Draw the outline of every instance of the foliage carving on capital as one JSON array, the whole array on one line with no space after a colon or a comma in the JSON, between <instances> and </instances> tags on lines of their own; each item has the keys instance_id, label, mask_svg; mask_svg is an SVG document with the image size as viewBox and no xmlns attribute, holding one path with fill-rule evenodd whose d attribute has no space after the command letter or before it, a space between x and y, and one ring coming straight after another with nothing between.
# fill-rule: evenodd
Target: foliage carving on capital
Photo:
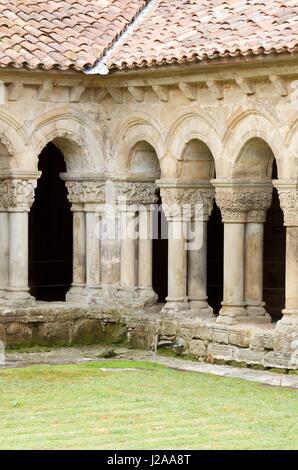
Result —
<instances>
[{"instance_id":1,"label":"foliage carving on capital","mask_svg":"<svg viewBox=\"0 0 298 470\"><path fill-rule=\"evenodd\" d=\"M216 201L221 211L223 222L233 222L237 223L252 222L257 222L261 223L265 221L266 217L266 212L271 205L272 197L272 191L252 191L224 189L216 189Z\"/></svg>"},{"instance_id":2,"label":"foliage carving on capital","mask_svg":"<svg viewBox=\"0 0 298 470\"><path fill-rule=\"evenodd\" d=\"M153 183L145 183L125 182L117 184L117 188L118 202L125 202L128 204L153 204L157 203L158 199L156 192L158 187Z\"/></svg>"},{"instance_id":3,"label":"foliage carving on capital","mask_svg":"<svg viewBox=\"0 0 298 470\"><path fill-rule=\"evenodd\" d=\"M279 196L281 207L283 211L284 215L284 224L287 226L298 226L298 190L285 190L279 189Z\"/></svg>"},{"instance_id":4,"label":"foliage carving on capital","mask_svg":"<svg viewBox=\"0 0 298 470\"><path fill-rule=\"evenodd\" d=\"M34 201L34 193L37 183L37 179L27 180L19 178L15 179L6 179L0 181L0 208L7 210L15 210L25 212L29 212L32 205Z\"/></svg>"},{"instance_id":5,"label":"foliage carving on capital","mask_svg":"<svg viewBox=\"0 0 298 470\"><path fill-rule=\"evenodd\" d=\"M190 218L195 217L202 220L208 220L212 211L214 200L214 190L203 190L195 188L161 188L162 205L167 218L183 217Z\"/></svg>"},{"instance_id":6,"label":"foliage carving on capital","mask_svg":"<svg viewBox=\"0 0 298 470\"><path fill-rule=\"evenodd\" d=\"M66 181L66 185L68 192L68 200L73 204L81 204L90 203L105 204L105 183L96 181Z\"/></svg>"}]
</instances>

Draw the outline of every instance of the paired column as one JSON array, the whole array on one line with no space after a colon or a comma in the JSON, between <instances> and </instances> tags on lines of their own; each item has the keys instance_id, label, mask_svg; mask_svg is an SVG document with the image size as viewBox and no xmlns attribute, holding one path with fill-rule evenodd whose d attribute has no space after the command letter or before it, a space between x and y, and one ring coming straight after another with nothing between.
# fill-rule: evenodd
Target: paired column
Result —
<instances>
[{"instance_id":1,"label":"paired column","mask_svg":"<svg viewBox=\"0 0 298 470\"><path fill-rule=\"evenodd\" d=\"M67 174L60 175L66 182L66 186L68 190L68 199L72 203L73 219L73 280L71 288L66 297L67 301L72 302L87 303L85 302L97 303L101 301L101 217L105 201L105 184L102 178L95 177L90 175L80 179Z\"/></svg>"},{"instance_id":2,"label":"paired column","mask_svg":"<svg viewBox=\"0 0 298 470\"><path fill-rule=\"evenodd\" d=\"M214 190L210 184L203 183L197 184L193 194L194 198L192 210L192 219L189 225L190 229L188 257L188 299L192 310L203 317L213 317L213 309L208 305L207 288L207 223L212 211L214 200Z\"/></svg>"},{"instance_id":3,"label":"paired column","mask_svg":"<svg viewBox=\"0 0 298 470\"><path fill-rule=\"evenodd\" d=\"M147 305L155 303L157 298L152 286L153 245L151 211L151 205L157 202L156 193L156 184L146 181L137 181L135 182L124 182L117 185L118 205L120 215L121 237L120 272L120 289L123 294L123 301L130 303L132 300L140 305Z\"/></svg>"},{"instance_id":4,"label":"paired column","mask_svg":"<svg viewBox=\"0 0 298 470\"><path fill-rule=\"evenodd\" d=\"M161 192L163 209L168 222L168 296L166 299L167 302L163 310L164 313L174 314L182 310L188 310L190 306L188 302L187 293L187 250L186 241L188 234L191 217L192 207L190 203L190 199L193 194L188 192L176 182L166 181L158 181Z\"/></svg>"},{"instance_id":5,"label":"paired column","mask_svg":"<svg viewBox=\"0 0 298 470\"><path fill-rule=\"evenodd\" d=\"M247 220L245 230L245 297L246 309L248 314L249 320L265 322L271 322L271 318L265 309L265 304L263 300L263 259L264 237L264 224L266 220L266 213L271 205L272 199L272 185L270 184L261 191L256 191L250 195L250 209L247 215Z\"/></svg>"},{"instance_id":6,"label":"paired column","mask_svg":"<svg viewBox=\"0 0 298 470\"><path fill-rule=\"evenodd\" d=\"M217 321L225 323L236 323L240 321L266 321L270 320L264 308L263 295L263 227L266 211L270 205L272 188L269 184L253 185L243 181L223 182L213 180L216 187L216 201L221 210L224 224L224 297L220 314Z\"/></svg>"},{"instance_id":7,"label":"paired column","mask_svg":"<svg viewBox=\"0 0 298 470\"><path fill-rule=\"evenodd\" d=\"M296 332L298 328L298 182L283 180L274 181L274 186L278 189L281 207L284 214L284 224L286 227L286 278L285 293L286 301L285 308L282 312L284 316L277 324L277 328L281 330L286 329L286 330L294 328Z\"/></svg>"}]
</instances>

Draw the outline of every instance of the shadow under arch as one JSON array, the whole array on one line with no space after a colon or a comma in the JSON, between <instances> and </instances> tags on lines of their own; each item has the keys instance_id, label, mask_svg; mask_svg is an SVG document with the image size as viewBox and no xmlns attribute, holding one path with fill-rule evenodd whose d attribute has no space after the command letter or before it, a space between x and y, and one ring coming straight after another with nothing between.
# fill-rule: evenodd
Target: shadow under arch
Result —
<instances>
[{"instance_id":1,"label":"shadow under arch","mask_svg":"<svg viewBox=\"0 0 298 470\"><path fill-rule=\"evenodd\" d=\"M63 180L58 176L66 171L66 165L63 154L54 143L48 143L39 155L38 168L41 173L35 192L35 199L29 214L29 280L30 292L37 300L48 301L65 301L65 296L71 285L72 279L72 253L73 227L71 206L67 198L67 190Z\"/></svg>"}]
</instances>

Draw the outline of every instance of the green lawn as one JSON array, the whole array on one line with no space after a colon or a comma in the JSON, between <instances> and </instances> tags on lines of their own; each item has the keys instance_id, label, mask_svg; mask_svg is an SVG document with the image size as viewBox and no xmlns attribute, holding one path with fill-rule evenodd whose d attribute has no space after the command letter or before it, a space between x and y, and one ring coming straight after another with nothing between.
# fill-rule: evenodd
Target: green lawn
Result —
<instances>
[{"instance_id":1,"label":"green lawn","mask_svg":"<svg viewBox=\"0 0 298 470\"><path fill-rule=\"evenodd\" d=\"M212 449L298 449L298 390L275 388L234 379L227 379L209 375L178 371L148 363L126 362L113 361L108 363L91 363L80 365L54 366L36 366L20 369L0 369L0 449ZM137 371L116 371L102 372L99 367L138 367Z\"/></svg>"}]
</instances>

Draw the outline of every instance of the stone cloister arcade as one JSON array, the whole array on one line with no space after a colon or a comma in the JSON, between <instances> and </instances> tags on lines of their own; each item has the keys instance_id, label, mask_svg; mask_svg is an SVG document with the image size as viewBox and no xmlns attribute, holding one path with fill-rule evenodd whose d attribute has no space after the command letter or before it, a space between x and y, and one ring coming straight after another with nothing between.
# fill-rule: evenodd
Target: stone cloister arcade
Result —
<instances>
[{"instance_id":1,"label":"stone cloister arcade","mask_svg":"<svg viewBox=\"0 0 298 470\"><path fill-rule=\"evenodd\" d=\"M34 298L29 272L31 224L30 215L42 176L40 155L48 149L49 156L57 151L64 159L59 176L67 190L68 210L72 212L72 283L66 295L65 306L77 308L124 308L136 312L151 312L168 322L191 321L211 322L213 328L226 328L246 324L260 326L263 332L283 331L295 341L298 324L298 191L297 178L298 128L297 111L286 94L278 93L272 80L261 85L259 94L252 96L251 87L245 94L238 84L230 98L211 94L203 106L198 105L199 97L195 100L189 94L192 89L179 86L179 90L156 86L147 91L147 102L132 86L126 97L127 88L123 87L119 101L119 90L110 88L94 103L94 90L85 89L75 103L62 101L31 105L32 99L8 100L0 109L0 204L0 256L1 312L45 308L47 297ZM264 301L264 227L272 201L273 190L278 211L282 211L286 234L285 263L272 270L272 276L281 277L277 271L285 269L285 280L271 286L273 299L285 297L277 326L270 324L272 319ZM158 242L152 240L152 221L151 206L160 201L167 224L168 241L159 250L159 256L166 248L167 272L163 274L167 282L167 296L165 304L158 303L158 294L153 290L155 272L162 268L153 256ZM216 312L208 300L210 271L216 276L223 269L223 282L217 292L223 291L222 298L215 299L220 308ZM187 250L185 236L192 229L199 232L200 244L196 249ZM211 268L208 252L222 242L223 258ZM101 236L109 225L111 213L116 216L118 237ZM220 213L221 221L207 225L213 211ZM209 237L210 227L215 227L219 234ZM122 232L133 226L133 237ZM269 238L274 251L274 230ZM45 248L49 234L40 233L46 239ZM220 242L220 230L225 234ZM47 190L51 198L51 189L48 185ZM61 202L58 197L53 207Z\"/></svg>"}]
</instances>

